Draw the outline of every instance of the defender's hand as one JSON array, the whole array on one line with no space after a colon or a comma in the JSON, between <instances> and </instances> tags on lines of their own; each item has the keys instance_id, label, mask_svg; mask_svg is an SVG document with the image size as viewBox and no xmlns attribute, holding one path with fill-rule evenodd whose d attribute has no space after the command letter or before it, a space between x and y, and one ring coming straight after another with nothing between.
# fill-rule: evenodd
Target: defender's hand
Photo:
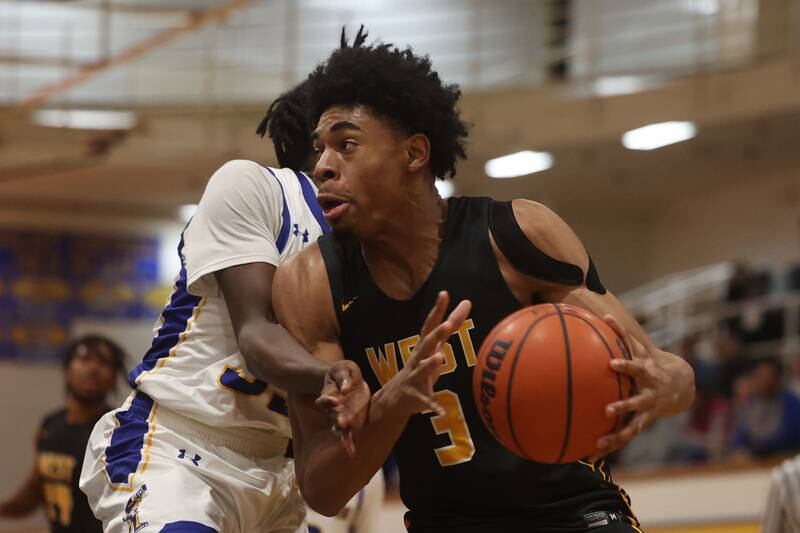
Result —
<instances>
[{"instance_id":1,"label":"defender's hand","mask_svg":"<svg viewBox=\"0 0 800 533\"><path fill-rule=\"evenodd\" d=\"M334 363L327 373L320 396L316 401L316 405L327 413L332 425L332 430L336 433L344 447L351 456L356 452L353 440L353 432L359 431L366 423L370 398L370 391L357 364L349 360L342 360Z\"/></svg>"}]
</instances>

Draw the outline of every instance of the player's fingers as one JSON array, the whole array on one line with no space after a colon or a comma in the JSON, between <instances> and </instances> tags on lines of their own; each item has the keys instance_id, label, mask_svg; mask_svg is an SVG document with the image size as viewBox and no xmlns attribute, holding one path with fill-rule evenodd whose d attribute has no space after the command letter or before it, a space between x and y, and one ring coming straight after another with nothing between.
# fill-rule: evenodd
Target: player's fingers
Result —
<instances>
[{"instance_id":1,"label":"player's fingers","mask_svg":"<svg viewBox=\"0 0 800 533\"><path fill-rule=\"evenodd\" d=\"M438 378L439 374L440 374L444 364L444 355L439 351L438 351L426 359L422 360L415 371L430 378Z\"/></svg>"},{"instance_id":2,"label":"player's fingers","mask_svg":"<svg viewBox=\"0 0 800 533\"><path fill-rule=\"evenodd\" d=\"M622 401L612 403L606 406L605 412L608 417L612 417L621 416L627 413L635 412L640 413L648 411L654 407L656 398L653 389L645 388L635 395Z\"/></svg>"},{"instance_id":3,"label":"player's fingers","mask_svg":"<svg viewBox=\"0 0 800 533\"><path fill-rule=\"evenodd\" d=\"M441 344L445 342L450 335L454 332L452 324L447 320L437 326L430 332L421 338L420 342L415 346L411 356L407 364L413 369L423 360L429 357L438 350Z\"/></svg>"},{"instance_id":4,"label":"player's fingers","mask_svg":"<svg viewBox=\"0 0 800 533\"><path fill-rule=\"evenodd\" d=\"M450 314L448 317L447 322L451 323L455 326L455 330L458 330L466 319L468 318L472 306L471 301L467 300L462 300Z\"/></svg>"},{"instance_id":5,"label":"player's fingers","mask_svg":"<svg viewBox=\"0 0 800 533\"><path fill-rule=\"evenodd\" d=\"M427 335L442 322L449 302L449 293L446 291L439 291L435 304L427 316L420 333L421 338Z\"/></svg>"},{"instance_id":6,"label":"player's fingers","mask_svg":"<svg viewBox=\"0 0 800 533\"><path fill-rule=\"evenodd\" d=\"M351 385L351 374L349 368L337 367L332 367L329 374L335 384L342 393L346 393L349 392Z\"/></svg>"},{"instance_id":7,"label":"player's fingers","mask_svg":"<svg viewBox=\"0 0 800 533\"><path fill-rule=\"evenodd\" d=\"M610 314L605 314L603 319L620 338L620 339L624 339L628 333L623 326Z\"/></svg>"},{"instance_id":8,"label":"player's fingers","mask_svg":"<svg viewBox=\"0 0 800 533\"><path fill-rule=\"evenodd\" d=\"M338 396L340 391L340 387L336 383L326 379L324 383L323 387L320 393L320 397L323 396L329 396L334 397Z\"/></svg>"},{"instance_id":9,"label":"player's fingers","mask_svg":"<svg viewBox=\"0 0 800 533\"><path fill-rule=\"evenodd\" d=\"M458 330L469 315L472 303L468 300L462 300L450 314L446 320L442 322L428 335L423 339L423 343L429 337L431 342L443 342ZM425 348L431 345L426 343Z\"/></svg>"},{"instance_id":10,"label":"player's fingers","mask_svg":"<svg viewBox=\"0 0 800 533\"><path fill-rule=\"evenodd\" d=\"M613 370L619 373L626 374L631 376L638 381L645 379L648 375L647 369L643 361L639 360L632 360L615 358L610 361L610 365Z\"/></svg>"},{"instance_id":11,"label":"player's fingers","mask_svg":"<svg viewBox=\"0 0 800 533\"><path fill-rule=\"evenodd\" d=\"M632 343L632 337L625 327L614 317L608 314L603 317L604 320L612 329L622 341L626 351L626 357L631 360L634 356L634 346Z\"/></svg>"},{"instance_id":12,"label":"player's fingers","mask_svg":"<svg viewBox=\"0 0 800 533\"><path fill-rule=\"evenodd\" d=\"M340 400L336 397L331 395L323 394L315 400L315 405L319 408L324 410L330 412L336 409L340 404Z\"/></svg>"},{"instance_id":13,"label":"player's fingers","mask_svg":"<svg viewBox=\"0 0 800 533\"><path fill-rule=\"evenodd\" d=\"M601 454L606 455L620 448L629 442L643 430L649 417L643 413L634 417L628 424L619 431L602 437L598 439L597 446Z\"/></svg>"},{"instance_id":14,"label":"player's fingers","mask_svg":"<svg viewBox=\"0 0 800 533\"><path fill-rule=\"evenodd\" d=\"M438 415L444 415L445 411L442 406L431 397L415 389L411 394L424 408L419 412L432 411Z\"/></svg>"},{"instance_id":15,"label":"player's fingers","mask_svg":"<svg viewBox=\"0 0 800 533\"><path fill-rule=\"evenodd\" d=\"M334 362L328 373L328 375L341 393L346 394L350 393L363 379L359 368L354 362L346 360ZM326 386L330 384L326 383Z\"/></svg>"}]
</instances>

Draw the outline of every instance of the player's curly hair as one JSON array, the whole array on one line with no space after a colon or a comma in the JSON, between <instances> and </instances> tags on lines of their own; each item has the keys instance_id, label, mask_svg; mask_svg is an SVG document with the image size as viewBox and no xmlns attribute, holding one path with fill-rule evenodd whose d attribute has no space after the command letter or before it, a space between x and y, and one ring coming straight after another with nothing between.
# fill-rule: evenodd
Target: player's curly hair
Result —
<instances>
[{"instance_id":1,"label":"player's curly hair","mask_svg":"<svg viewBox=\"0 0 800 533\"><path fill-rule=\"evenodd\" d=\"M272 102L266 114L260 123L256 131L259 136L263 138L266 133L271 139L278 162L281 167L304 171L313 154L313 149L311 137L312 130L308 115L307 103L308 81L304 82L282 94Z\"/></svg>"},{"instance_id":2,"label":"player's curly hair","mask_svg":"<svg viewBox=\"0 0 800 533\"><path fill-rule=\"evenodd\" d=\"M121 373L125 373L125 352L116 342L105 336L91 334L85 335L69 343L64 350L62 361L64 369L68 368L79 352L79 347L83 346L89 349L96 349L104 345L110 352L112 356L112 363L116 371Z\"/></svg>"},{"instance_id":3,"label":"player's curly hair","mask_svg":"<svg viewBox=\"0 0 800 533\"><path fill-rule=\"evenodd\" d=\"M362 26L352 46L349 46L343 29L341 47L333 52L326 62L319 64L308 78L308 102L311 124L316 124L324 111L332 106L363 105L379 116L388 119L394 127L407 134L421 133L427 136L431 144L430 167L434 176L442 178L455 176L457 159L466 159L465 145L469 127L461 120L456 104L462 94L458 85L443 83L437 72L433 70L429 56L416 56L410 48L400 49L389 43L378 42L364 46L367 35Z\"/></svg>"}]
</instances>

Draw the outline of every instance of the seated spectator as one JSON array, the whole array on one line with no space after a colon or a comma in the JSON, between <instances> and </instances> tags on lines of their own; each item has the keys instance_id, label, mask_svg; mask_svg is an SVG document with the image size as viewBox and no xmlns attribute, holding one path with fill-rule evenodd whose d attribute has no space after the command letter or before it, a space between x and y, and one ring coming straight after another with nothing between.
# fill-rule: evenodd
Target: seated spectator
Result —
<instances>
[{"instance_id":1,"label":"seated spectator","mask_svg":"<svg viewBox=\"0 0 800 533\"><path fill-rule=\"evenodd\" d=\"M717 383L718 377L718 366L715 362L701 356L698 347L700 343L700 335L696 333L686 337L677 347L675 352L682 355L692 368L695 376L695 383L697 387L712 387Z\"/></svg>"},{"instance_id":2,"label":"seated spectator","mask_svg":"<svg viewBox=\"0 0 800 533\"><path fill-rule=\"evenodd\" d=\"M774 454L792 452L800 450L800 398L792 392L783 382L783 369L779 358L770 357L757 361L745 378L737 383L737 391L740 399L736 414L736 430L731 447L739 458L750 456L762 457Z\"/></svg>"},{"instance_id":3,"label":"seated spectator","mask_svg":"<svg viewBox=\"0 0 800 533\"><path fill-rule=\"evenodd\" d=\"M756 271L740 271L736 273L729 284L728 302L741 301L742 305L740 313L727 321L729 329L746 344L776 340L784 336L784 314L782 308L765 308L763 300L770 292L773 282L773 276L766 270Z\"/></svg>"},{"instance_id":4,"label":"seated spectator","mask_svg":"<svg viewBox=\"0 0 800 533\"><path fill-rule=\"evenodd\" d=\"M800 263L797 263L790 268L787 274L786 285L787 291L791 293L800 293ZM800 334L800 324L798 324L798 329L793 333Z\"/></svg>"},{"instance_id":5,"label":"seated spectator","mask_svg":"<svg viewBox=\"0 0 800 533\"><path fill-rule=\"evenodd\" d=\"M689 462L693 463L719 461L727 451L727 446L733 436L734 422L730 399L723 397L711 386L698 384L694 403L691 410L687 414L680 429L681 443L675 457L678 462Z\"/></svg>"},{"instance_id":6,"label":"seated spectator","mask_svg":"<svg viewBox=\"0 0 800 533\"><path fill-rule=\"evenodd\" d=\"M788 268L786 285L789 292L795 292L800 291L800 262Z\"/></svg>"},{"instance_id":7,"label":"seated spectator","mask_svg":"<svg viewBox=\"0 0 800 533\"><path fill-rule=\"evenodd\" d=\"M717 378L717 389L722 396L729 399L732 398L734 390L734 384L739 377L748 372L750 364L749 360L743 355L741 343L735 335L727 334L720 334L716 340L716 348L718 365Z\"/></svg>"}]
</instances>

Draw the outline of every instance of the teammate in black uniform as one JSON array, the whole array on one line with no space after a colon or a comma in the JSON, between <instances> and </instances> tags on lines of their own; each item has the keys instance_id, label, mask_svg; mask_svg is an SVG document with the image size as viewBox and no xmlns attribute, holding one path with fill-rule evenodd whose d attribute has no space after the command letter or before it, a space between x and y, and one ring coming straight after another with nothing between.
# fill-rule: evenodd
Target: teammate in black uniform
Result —
<instances>
[{"instance_id":1,"label":"teammate in black uniform","mask_svg":"<svg viewBox=\"0 0 800 533\"><path fill-rule=\"evenodd\" d=\"M102 414L109 410L106 399L115 386L118 374L123 371L123 352L115 343L103 337L87 335L68 346L64 360L65 380L67 395L66 407L50 414L44 418L36 438L36 455L34 465L26 482L12 497L0 503L0 518L19 518L29 515L41 505L45 507L51 530L55 533L85 533L102 532L102 523L95 519L89 507L86 496L79 490L78 483L87 442L95 424Z\"/></svg>"},{"instance_id":2,"label":"teammate in black uniform","mask_svg":"<svg viewBox=\"0 0 800 533\"><path fill-rule=\"evenodd\" d=\"M604 285L579 239L555 213L531 201L497 202L487 198L455 198L443 202L436 193L434 178L452 176L468 132L454 109L460 94L456 86L443 85L428 60L386 45L344 47L311 75L310 107L316 127L313 140L319 157L314 173L321 183L318 198L333 231L280 267L272 291L277 318L315 355L331 362L346 357L357 362L373 395L368 409L355 422L355 452L348 455L336 441L327 418L310 397L290 397L298 481L309 504L323 514L334 514L371 476L394 448L400 470L401 495L408 508L407 525L410 532L457 532L462 533L600 531L604 533L640 531L627 497L613 482L601 456L624 444L655 417L672 415L691 405L694 379L689 366L677 356L658 350ZM607 406L608 416L632 413L630 423L618 432L600 439L597 457L567 465L544 465L522 460L501 447L484 427L473 405L471 380L477 349L494 324L522 306L540 302L568 302L608 317L634 357L634 361L615 361L613 369L634 376L639 390L633 398ZM323 394L316 404L334 412L338 407L335 394ZM450 299L460 303L444 318Z\"/></svg>"}]
</instances>

